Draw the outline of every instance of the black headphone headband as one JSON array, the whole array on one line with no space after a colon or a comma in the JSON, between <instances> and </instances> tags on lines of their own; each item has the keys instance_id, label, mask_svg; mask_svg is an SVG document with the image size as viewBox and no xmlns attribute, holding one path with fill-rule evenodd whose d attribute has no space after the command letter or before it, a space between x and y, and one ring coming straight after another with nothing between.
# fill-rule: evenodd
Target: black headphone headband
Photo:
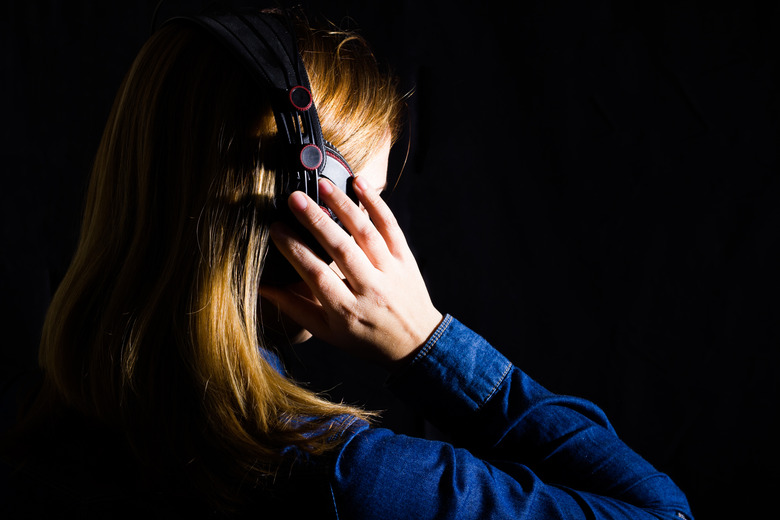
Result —
<instances>
[{"instance_id":1,"label":"black headphone headband","mask_svg":"<svg viewBox=\"0 0 780 520\"><path fill-rule=\"evenodd\" d=\"M318 179L325 178L356 200L351 185L353 173L346 161L332 145L324 140L320 123L313 99L308 75L297 47L297 38L289 21L283 15L253 11L249 12L212 12L172 18L169 22L183 20L196 23L206 29L228 48L244 65L253 79L270 101L280 139L290 150L281 154L285 158L277 168L277 205L281 218L297 228L308 244L323 260L330 261L321 246L299 226L290 214L285 218L287 196L297 190L305 192L337 222L336 216L319 200ZM280 262L271 255L267 260L266 268ZM274 278L289 280L293 276L275 275ZM283 271L283 268L271 268L275 271Z\"/></svg>"},{"instance_id":2,"label":"black headphone headband","mask_svg":"<svg viewBox=\"0 0 780 520\"><path fill-rule=\"evenodd\" d=\"M352 172L337 150L324 140L316 108L313 101L309 79L297 47L297 39L291 26L282 16L269 13L255 12L247 13L223 12L173 18L193 21L207 29L232 52L239 58L258 85L270 98L279 134L291 147L292 160L285 164L285 178L279 179L283 183L279 194L288 194L297 189L304 191L319 203L317 181L319 177L327 177L342 190L347 191ZM338 160L328 161L329 156Z\"/></svg>"}]
</instances>

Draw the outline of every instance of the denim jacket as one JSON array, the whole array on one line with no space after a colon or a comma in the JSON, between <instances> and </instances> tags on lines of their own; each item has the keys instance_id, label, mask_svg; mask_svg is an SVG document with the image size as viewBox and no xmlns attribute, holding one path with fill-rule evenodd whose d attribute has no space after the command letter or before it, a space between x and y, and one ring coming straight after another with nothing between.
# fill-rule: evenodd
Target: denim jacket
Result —
<instances>
[{"instance_id":1,"label":"denim jacket","mask_svg":"<svg viewBox=\"0 0 780 520\"><path fill-rule=\"evenodd\" d=\"M341 449L329 455L310 458L301 457L270 486L248 491L255 496L253 512L242 517L329 519L566 519L692 519L685 496L667 476L659 472L619 440L603 413L589 401L551 394L514 366L482 338L448 315L412 361L391 376L387 384L397 396L416 407L453 442L416 439L348 417ZM131 461L112 443L86 429L78 447L53 445L45 452L41 470L24 473L4 470L0 478L0 518L44 518L70 516L81 518L222 518L190 495L141 491Z\"/></svg>"},{"instance_id":2,"label":"denim jacket","mask_svg":"<svg viewBox=\"0 0 780 520\"><path fill-rule=\"evenodd\" d=\"M621 441L600 409L586 400L552 394L523 373L479 336L448 315L412 362L388 381L395 394L421 411L437 428L453 436L453 443L413 438L359 423L354 425L332 468L330 481L337 518L426 519L633 519L693 519L686 498L669 477L655 469Z\"/></svg>"}]
</instances>

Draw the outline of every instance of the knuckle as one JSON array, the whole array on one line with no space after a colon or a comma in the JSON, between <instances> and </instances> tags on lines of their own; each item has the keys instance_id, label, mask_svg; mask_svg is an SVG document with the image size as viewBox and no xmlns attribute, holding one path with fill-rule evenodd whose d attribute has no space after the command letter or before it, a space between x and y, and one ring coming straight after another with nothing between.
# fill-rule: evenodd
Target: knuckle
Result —
<instances>
[{"instance_id":1,"label":"knuckle","mask_svg":"<svg viewBox=\"0 0 780 520\"><path fill-rule=\"evenodd\" d=\"M374 240L378 234L374 225L369 221L368 220L361 222L357 223L353 231L353 235L359 235L368 239Z\"/></svg>"},{"instance_id":2,"label":"knuckle","mask_svg":"<svg viewBox=\"0 0 780 520\"><path fill-rule=\"evenodd\" d=\"M391 303L389 299L386 294L379 292L374 292L372 295L372 302L375 307L386 311L391 308Z\"/></svg>"},{"instance_id":3,"label":"knuckle","mask_svg":"<svg viewBox=\"0 0 780 520\"><path fill-rule=\"evenodd\" d=\"M387 227L392 228L397 228L398 224L397 220L394 214L386 207L381 213L381 217Z\"/></svg>"},{"instance_id":4,"label":"knuckle","mask_svg":"<svg viewBox=\"0 0 780 520\"><path fill-rule=\"evenodd\" d=\"M372 206L377 206L379 201L381 200L381 197L376 193L370 190L363 193L363 201L368 204Z\"/></svg>"},{"instance_id":5,"label":"knuckle","mask_svg":"<svg viewBox=\"0 0 780 520\"><path fill-rule=\"evenodd\" d=\"M320 227L325 222L326 214L316 206L309 211L308 212L308 218L311 224L315 227Z\"/></svg>"},{"instance_id":6,"label":"knuckle","mask_svg":"<svg viewBox=\"0 0 780 520\"><path fill-rule=\"evenodd\" d=\"M333 204L334 208L331 208L340 213L345 213L351 209L351 207L354 203L348 197L344 196L337 199Z\"/></svg>"},{"instance_id":7,"label":"knuckle","mask_svg":"<svg viewBox=\"0 0 780 520\"><path fill-rule=\"evenodd\" d=\"M360 325L361 319L354 305L348 305L345 303L341 302L336 309L334 309L340 320L347 329L348 330L356 330L359 325Z\"/></svg>"},{"instance_id":8,"label":"knuckle","mask_svg":"<svg viewBox=\"0 0 780 520\"><path fill-rule=\"evenodd\" d=\"M341 260L349 263L354 257L354 251L353 244L351 240L340 240L332 245L332 256L337 257Z\"/></svg>"},{"instance_id":9,"label":"knuckle","mask_svg":"<svg viewBox=\"0 0 780 520\"><path fill-rule=\"evenodd\" d=\"M319 287L325 287L329 282L329 273L325 269L321 268L316 268L311 276L315 284Z\"/></svg>"},{"instance_id":10,"label":"knuckle","mask_svg":"<svg viewBox=\"0 0 780 520\"><path fill-rule=\"evenodd\" d=\"M388 248L387 244L384 238L378 231L373 230L364 237L365 247L369 250L376 252L385 252Z\"/></svg>"},{"instance_id":11,"label":"knuckle","mask_svg":"<svg viewBox=\"0 0 780 520\"><path fill-rule=\"evenodd\" d=\"M304 244L297 240L291 240L286 242L285 246L289 251L295 258L300 258L306 255L306 248Z\"/></svg>"}]
</instances>

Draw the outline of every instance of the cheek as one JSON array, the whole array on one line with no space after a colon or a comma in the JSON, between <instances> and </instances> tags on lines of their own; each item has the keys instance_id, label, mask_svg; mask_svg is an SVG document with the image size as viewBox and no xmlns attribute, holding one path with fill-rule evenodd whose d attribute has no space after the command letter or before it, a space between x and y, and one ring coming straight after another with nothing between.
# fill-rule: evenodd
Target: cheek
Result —
<instances>
[{"instance_id":1,"label":"cheek","mask_svg":"<svg viewBox=\"0 0 780 520\"><path fill-rule=\"evenodd\" d=\"M389 147L387 147L376 154L361 170L354 172L359 176L367 180L370 185L375 189L379 191L383 190L387 182L387 173L389 154Z\"/></svg>"}]
</instances>

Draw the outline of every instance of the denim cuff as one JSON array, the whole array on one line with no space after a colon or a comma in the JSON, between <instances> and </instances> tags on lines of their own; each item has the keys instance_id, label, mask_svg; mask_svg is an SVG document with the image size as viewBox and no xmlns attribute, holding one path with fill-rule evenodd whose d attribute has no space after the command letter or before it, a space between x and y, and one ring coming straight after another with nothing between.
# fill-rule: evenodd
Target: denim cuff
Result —
<instances>
[{"instance_id":1,"label":"denim cuff","mask_svg":"<svg viewBox=\"0 0 780 520\"><path fill-rule=\"evenodd\" d=\"M496 350L484 339L448 314L409 364L402 368L388 379L387 386L400 398L409 404L418 408L429 418L436 416L449 421L477 411L493 396L512 368L511 362Z\"/></svg>"}]
</instances>

